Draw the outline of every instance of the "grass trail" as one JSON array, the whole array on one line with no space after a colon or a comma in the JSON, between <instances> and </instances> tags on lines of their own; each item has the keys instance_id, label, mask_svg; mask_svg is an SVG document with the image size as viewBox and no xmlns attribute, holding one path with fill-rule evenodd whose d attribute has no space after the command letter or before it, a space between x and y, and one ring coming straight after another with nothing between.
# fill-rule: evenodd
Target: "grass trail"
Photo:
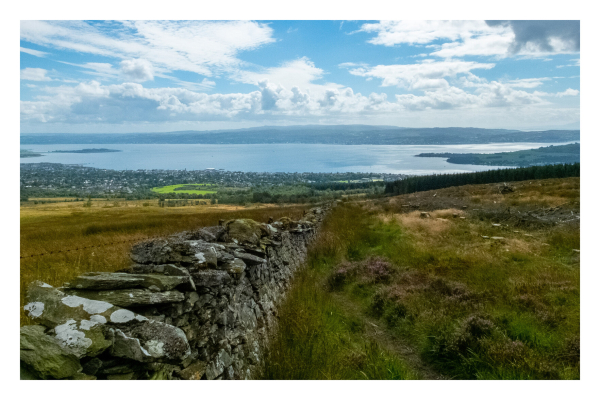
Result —
<instances>
[{"instance_id":1,"label":"grass trail","mask_svg":"<svg viewBox=\"0 0 600 400\"><path fill-rule=\"evenodd\" d=\"M356 379L429 378L445 376L454 379L579 379L580 298L579 293L579 225L565 220L579 214L579 179L533 181L502 198L489 185L469 186L469 193L459 197L455 193L465 189L451 188L418 195L422 205L427 200L428 218L402 205L409 202L401 197L338 206L326 219L318 240L310 251L306 269L300 273L281 309L280 329L264 376L273 379ZM544 211L540 223L527 212L549 206L561 206L558 214ZM452 203L468 203L475 198L479 211L451 208ZM511 205L511 215L527 215L520 218L505 218L506 203ZM368 348L378 349L370 354Z\"/></svg>"}]
</instances>

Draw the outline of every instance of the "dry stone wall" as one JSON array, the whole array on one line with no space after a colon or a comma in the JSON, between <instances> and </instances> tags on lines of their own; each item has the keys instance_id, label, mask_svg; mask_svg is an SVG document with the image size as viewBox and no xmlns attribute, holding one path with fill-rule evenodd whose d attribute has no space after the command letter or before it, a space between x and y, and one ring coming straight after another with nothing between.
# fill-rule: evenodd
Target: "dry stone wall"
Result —
<instances>
[{"instance_id":1,"label":"dry stone wall","mask_svg":"<svg viewBox=\"0 0 600 400\"><path fill-rule=\"evenodd\" d=\"M265 224L246 219L222 221L220 225L177 234L163 239L139 243L131 249L132 265L125 270L113 273L91 273L79 276L58 289L38 281L29 286L26 309L36 325L22 326L20 337L21 379L250 379L259 377L265 349L277 325L277 307L283 298L295 272L305 260L308 246L315 236L329 205L309 210L299 222L285 218Z\"/></svg>"}]
</instances>

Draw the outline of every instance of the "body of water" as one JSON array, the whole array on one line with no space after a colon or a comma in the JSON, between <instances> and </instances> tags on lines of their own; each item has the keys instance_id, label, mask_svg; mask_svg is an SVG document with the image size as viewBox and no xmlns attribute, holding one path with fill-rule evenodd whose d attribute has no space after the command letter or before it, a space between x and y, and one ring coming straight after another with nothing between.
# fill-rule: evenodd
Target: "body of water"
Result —
<instances>
[{"instance_id":1,"label":"body of water","mask_svg":"<svg viewBox=\"0 0 600 400\"><path fill-rule=\"evenodd\" d=\"M37 163L44 162L82 165L96 168L122 170L153 169L180 169L197 170L209 168L249 172L364 172L414 174L449 173L478 171L503 167L496 166L464 165L447 163L445 158L423 158L414 156L421 153L490 153L514 151L549 146L549 143L498 143L494 144L438 145L336 145L314 144L229 144L225 145L205 144L125 144L113 145L101 144L41 145L25 145L20 148L43 153L43 157L21 158L21 163ZM104 148L120 150L122 152L80 154L76 153L45 153L54 150L79 150L85 148Z\"/></svg>"}]
</instances>

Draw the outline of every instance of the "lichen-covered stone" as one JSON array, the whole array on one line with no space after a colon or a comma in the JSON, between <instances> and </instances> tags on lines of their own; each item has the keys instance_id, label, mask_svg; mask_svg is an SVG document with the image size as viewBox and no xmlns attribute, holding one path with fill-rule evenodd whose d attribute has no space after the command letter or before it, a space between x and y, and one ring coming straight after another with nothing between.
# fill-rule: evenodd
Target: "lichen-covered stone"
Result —
<instances>
[{"instance_id":1,"label":"lichen-covered stone","mask_svg":"<svg viewBox=\"0 0 600 400\"><path fill-rule=\"evenodd\" d=\"M224 285L228 284L231 280L230 275L226 271L216 270L204 270L196 273L192 273L191 275L194 282L197 287L215 287Z\"/></svg>"},{"instance_id":2,"label":"lichen-covered stone","mask_svg":"<svg viewBox=\"0 0 600 400\"><path fill-rule=\"evenodd\" d=\"M29 316L34 320L50 328L67 323L70 320L81 321L86 320L92 323L106 323L106 317L119 308L106 302L87 299L76 296L68 295L53 287L42 282L36 281L28 287L28 298L29 302L24 308L29 312Z\"/></svg>"},{"instance_id":3,"label":"lichen-covered stone","mask_svg":"<svg viewBox=\"0 0 600 400\"><path fill-rule=\"evenodd\" d=\"M139 243L133 246L130 255L131 259L135 262L141 264L161 264L178 263L186 259L190 255L189 247L184 240L178 239L171 239L169 240L163 239L161 240L153 240Z\"/></svg>"},{"instance_id":4,"label":"lichen-covered stone","mask_svg":"<svg viewBox=\"0 0 600 400\"><path fill-rule=\"evenodd\" d=\"M188 367L179 372L179 376L184 380L200 380L204 375L207 368L207 363L202 361L196 361L191 363Z\"/></svg>"},{"instance_id":5,"label":"lichen-covered stone","mask_svg":"<svg viewBox=\"0 0 600 400\"><path fill-rule=\"evenodd\" d=\"M242 260L238 258L234 258L233 260L224 265L224 267L230 275L234 278L239 280L242 276L243 275L246 268L246 264Z\"/></svg>"},{"instance_id":6,"label":"lichen-covered stone","mask_svg":"<svg viewBox=\"0 0 600 400\"><path fill-rule=\"evenodd\" d=\"M261 264L266 262L266 259L247 253L238 250L234 252L234 256L240 259L247 265L254 265Z\"/></svg>"},{"instance_id":7,"label":"lichen-covered stone","mask_svg":"<svg viewBox=\"0 0 600 400\"><path fill-rule=\"evenodd\" d=\"M68 352L79 358L86 357L93 357L101 353L113 343L105 338L102 324L87 320L78 321L72 320L68 320L65 324L59 325L54 328L55 338L60 346Z\"/></svg>"},{"instance_id":8,"label":"lichen-covered stone","mask_svg":"<svg viewBox=\"0 0 600 400\"><path fill-rule=\"evenodd\" d=\"M124 290L100 291L85 290L69 291L69 293L85 298L90 299L104 301L122 307L137 306L159 304L165 304L179 302L183 301L185 297L183 293L175 290L162 292L154 292L150 290L142 289L122 289Z\"/></svg>"},{"instance_id":9,"label":"lichen-covered stone","mask_svg":"<svg viewBox=\"0 0 600 400\"><path fill-rule=\"evenodd\" d=\"M148 288L155 286L161 291L171 290L179 286L189 286L190 282L189 278L185 276L169 276L157 274L139 274L117 273L89 273L80 276L72 280L69 284L65 284L66 288L77 290L77 289L90 290L111 290L141 288Z\"/></svg>"},{"instance_id":10,"label":"lichen-covered stone","mask_svg":"<svg viewBox=\"0 0 600 400\"><path fill-rule=\"evenodd\" d=\"M228 238L233 241L237 241L239 243L257 244L263 235L263 228L260 223L250 219L236 219L225 222Z\"/></svg>"},{"instance_id":11,"label":"lichen-covered stone","mask_svg":"<svg viewBox=\"0 0 600 400\"><path fill-rule=\"evenodd\" d=\"M40 325L28 325L20 328L20 360L35 371L42 378L50 378L61 379L70 377L74 375L82 369L78 357L66 352L57 342L55 338L45 334L46 328Z\"/></svg>"},{"instance_id":12,"label":"lichen-covered stone","mask_svg":"<svg viewBox=\"0 0 600 400\"><path fill-rule=\"evenodd\" d=\"M143 282L143 278L132 274L122 273L97 273L93 272L84 274L64 284L65 288L101 290L114 289L120 289L140 287Z\"/></svg>"},{"instance_id":13,"label":"lichen-covered stone","mask_svg":"<svg viewBox=\"0 0 600 400\"><path fill-rule=\"evenodd\" d=\"M162 360L180 361L186 359L191 353L190 347L184 332L180 328L161 322L150 320L140 324L134 324L120 328L119 330L115 331L115 343L111 350L113 355L121 357L128 358L138 361L155 362Z\"/></svg>"},{"instance_id":14,"label":"lichen-covered stone","mask_svg":"<svg viewBox=\"0 0 600 400\"><path fill-rule=\"evenodd\" d=\"M206 376L208 380L213 380L223 373L228 367L232 364L233 360L231 356L225 349L221 349L213 361L209 363L206 369Z\"/></svg>"}]
</instances>

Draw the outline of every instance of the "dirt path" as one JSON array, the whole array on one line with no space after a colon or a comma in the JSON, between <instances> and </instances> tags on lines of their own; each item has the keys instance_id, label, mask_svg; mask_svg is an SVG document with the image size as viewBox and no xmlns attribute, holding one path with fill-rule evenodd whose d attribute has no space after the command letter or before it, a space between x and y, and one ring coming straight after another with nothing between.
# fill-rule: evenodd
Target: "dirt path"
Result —
<instances>
[{"instance_id":1,"label":"dirt path","mask_svg":"<svg viewBox=\"0 0 600 400\"><path fill-rule=\"evenodd\" d=\"M332 293L332 296L338 306L347 314L364 321L366 330L365 336L377 343L391 353L406 361L411 368L419 375L420 379L427 380L445 380L449 378L437 372L423 362L417 352L408 344L401 339L391 335L378 321L364 314L358 306L345 297L336 293Z\"/></svg>"}]
</instances>

